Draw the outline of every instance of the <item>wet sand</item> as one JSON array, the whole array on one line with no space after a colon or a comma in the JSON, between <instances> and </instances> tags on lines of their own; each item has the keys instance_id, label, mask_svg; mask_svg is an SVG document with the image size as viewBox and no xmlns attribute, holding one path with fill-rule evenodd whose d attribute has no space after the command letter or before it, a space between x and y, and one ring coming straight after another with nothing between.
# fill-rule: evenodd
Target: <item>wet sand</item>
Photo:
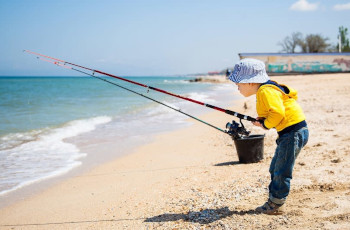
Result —
<instances>
[{"instance_id":1,"label":"wet sand","mask_svg":"<svg viewBox=\"0 0 350 230\"><path fill-rule=\"evenodd\" d=\"M284 76L271 78L297 89L299 93L299 101L307 117L310 133L310 140L297 159L293 176L291 192L286 204L286 213L280 216L258 215L252 211L266 201L269 178L268 167L274 152L277 135L274 130L265 131L245 122L246 128L256 134L266 134L263 161L253 164L240 164L232 141L229 136L194 121L190 127L157 136L154 141L138 148L132 153L105 164L101 165L86 173L66 179L32 196L0 210L0 229L194 229L348 229L350 220L350 154L350 74L323 74L318 75ZM256 117L255 108L255 97L242 98L232 110ZM203 120L223 127L232 117L216 111L200 116ZM97 151L107 151L102 145Z\"/></svg>"}]
</instances>

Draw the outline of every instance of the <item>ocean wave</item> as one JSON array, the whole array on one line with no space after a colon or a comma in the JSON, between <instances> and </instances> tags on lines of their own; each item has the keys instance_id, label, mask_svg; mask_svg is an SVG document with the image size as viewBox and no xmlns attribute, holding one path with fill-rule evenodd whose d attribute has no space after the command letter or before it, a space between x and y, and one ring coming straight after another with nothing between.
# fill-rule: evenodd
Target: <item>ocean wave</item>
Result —
<instances>
[{"instance_id":1,"label":"ocean wave","mask_svg":"<svg viewBox=\"0 0 350 230\"><path fill-rule=\"evenodd\" d=\"M188 98L199 101L204 103L207 102L215 102L215 100L211 98L210 97L209 95L201 93L193 92L187 95Z\"/></svg>"},{"instance_id":2,"label":"ocean wave","mask_svg":"<svg viewBox=\"0 0 350 230\"><path fill-rule=\"evenodd\" d=\"M222 91L220 90L229 91L233 91L237 90L237 86L233 85L235 84L229 83L225 83L227 84L220 84L214 85L213 89L215 90L219 90Z\"/></svg>"},{"instance_id":3,"label":"ocean wave","mask_svg":"<svg viewBox=\"0 0 350 230\"><path fill-rule=\"evenodd\" d=\"M38 136L48 130L46 129L42 129L38 130L33 130L28 132L18 133L11 133L4 136L0 138L0 151L6 150L7 149L11 149L21 145L25 143L37 140Z\"/></svg>"},{"instance_id":4,"label":"ocean wave","mask_svg":"<svg viewBox=\"0 0 350 230\"><path fill-rule=\"evenodd\" d=\"M188 84L191 83L187 80L164 80L163 83L170 84Z\"/></svg>"},{"instance_id":5,"label":"ocean wave","mask_svg":"<svg viewBox=\"0 0 350 230\"><path fill-rule=\"evenodd\" d=\"M110 122L112 119L107 116L94 117L94 118L70 121L60 127L48 128L24 133L10 134L1 138L2 146L2 150L0 150L0 166L1 172L0 191L0 195L2 195L32 183L52 177L65 173L81 164L78 160L87 154L81 153L79 149L73 144L65 142L64 140L71 137L94 130L99 125Z\"/></svg>"}]
</instances>

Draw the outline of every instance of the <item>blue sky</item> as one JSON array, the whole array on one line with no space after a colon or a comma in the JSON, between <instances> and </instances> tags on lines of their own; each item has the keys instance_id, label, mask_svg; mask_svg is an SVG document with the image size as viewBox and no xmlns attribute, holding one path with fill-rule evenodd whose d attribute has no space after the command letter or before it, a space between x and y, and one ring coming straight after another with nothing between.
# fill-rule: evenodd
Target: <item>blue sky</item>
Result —
<instances>
[{"instance_id":1,"label":"blue sky","mask_svg":"<svg viewBox=\"0 0 350 230\"><path fill-rule=\"evenodd\" d=\"M238 53L251 52L279 52L282 48L277 44L293 32L301 32L304 36L308 34L319 34L330 39L329 42L336 44L339 25L350 29L350 0L239 0L149 0L145 1L127 0L15 0L0 0L0 76L15 75L43 76L50 75L74 75L75 73L37 60L32 56L22 52L23 48L121 76L172 75L218 71L234 65L238 60Z\"/></svg>"}]
</instances>

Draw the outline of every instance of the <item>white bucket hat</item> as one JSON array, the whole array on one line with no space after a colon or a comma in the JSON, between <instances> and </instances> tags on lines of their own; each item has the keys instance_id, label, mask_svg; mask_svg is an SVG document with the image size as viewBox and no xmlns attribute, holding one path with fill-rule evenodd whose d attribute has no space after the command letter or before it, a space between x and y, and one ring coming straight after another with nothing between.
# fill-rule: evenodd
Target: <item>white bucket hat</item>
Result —
<instances>
[{"instance_id":1,"label":"white bucket hat","mask_svg":"<svg viewBox=\"0 0 350 230\"><path fill-rule=\"evenodd\" d=\"M236 64L232 73L230 74L229 79L232 81L236 83L264 83L271 79L269 77L267 74L265 69L265 65L262 61L254 59L248 58L244 59L243 59Z\"/></svg>"}]
</instances>

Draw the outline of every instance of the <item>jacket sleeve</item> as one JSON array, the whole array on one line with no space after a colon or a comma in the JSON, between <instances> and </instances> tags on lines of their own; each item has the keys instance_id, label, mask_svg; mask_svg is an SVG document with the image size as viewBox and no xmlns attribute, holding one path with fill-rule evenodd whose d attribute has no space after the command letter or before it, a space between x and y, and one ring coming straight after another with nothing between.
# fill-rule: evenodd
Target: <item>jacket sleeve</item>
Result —
<instances>
[{"instance_id":1,"label":"jacket sleeve","mask_svg":"<svg viewBox=\"0 0 350 230\"><path fill-rule=\"evenodd\" d=\"M283 104L282 93L277 90L270 88L268 88L263 90L259 93L259 97L257 101L257 111L259 116L262 116L266 118L264 121L264 126L269 129L275 127L284 119L285 115L285 109Z\"/></svg>"}]
</instances>

